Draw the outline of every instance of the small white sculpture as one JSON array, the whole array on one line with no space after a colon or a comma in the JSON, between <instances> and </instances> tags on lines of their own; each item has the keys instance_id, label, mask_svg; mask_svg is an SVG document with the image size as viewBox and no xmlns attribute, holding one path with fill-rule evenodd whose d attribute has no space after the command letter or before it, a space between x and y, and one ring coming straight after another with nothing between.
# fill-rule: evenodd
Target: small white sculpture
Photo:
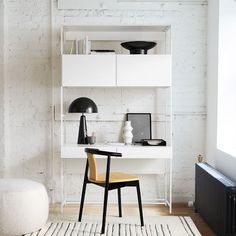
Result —
<instances>
[{"instance_id":1,"label":"small white sculpture","mask_svg":"<svg viewBox=\"0 0 236 236\"><path fill-rule=\"evenodd\" d=\"M128 145L132 144L132 140L133 136L132 131L133 129L131 125L131 121L125 121L125 125L123 129L123 134L124 142L127 146Z\"/></svg>"}]
</instances>

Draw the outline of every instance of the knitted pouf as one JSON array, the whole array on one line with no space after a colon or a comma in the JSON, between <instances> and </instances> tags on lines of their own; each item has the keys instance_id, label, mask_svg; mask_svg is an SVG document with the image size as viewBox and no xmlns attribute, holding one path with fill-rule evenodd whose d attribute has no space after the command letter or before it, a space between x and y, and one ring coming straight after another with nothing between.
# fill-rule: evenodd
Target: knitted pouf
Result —
<instances>
[{"instance_id":1,"label":"knitted pouf","mask_svg":"<svg viewBox=\"0 0 236 236\"><path fill-rule=\"evenodd\" d=\"M35 231L43 227L47 221L49 209L49 205L48 196L45 187L40 183L24 179L0 179L0 235L21 235Z\"/></svg>"}]
</instances>

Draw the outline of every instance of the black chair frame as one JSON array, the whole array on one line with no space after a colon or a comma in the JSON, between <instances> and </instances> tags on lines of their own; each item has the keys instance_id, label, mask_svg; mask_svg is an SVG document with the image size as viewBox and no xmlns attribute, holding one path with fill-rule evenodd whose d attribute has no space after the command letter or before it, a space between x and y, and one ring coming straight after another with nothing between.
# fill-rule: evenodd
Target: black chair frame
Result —
<instances>
[{"instance_id":1,"label":"black chair frame","mask_svg":"<svg viewBox=\"0 0 236 236\"><path fill-rule=\"evenodd\" d=\"M110 190L112 190L117 189L118 197L118 203L119 217L122 217L121 193L121 188L126 187L136 187L138 200L139 209L141 226L144 226L143 213L142 209L142 205L140 189L139 180L124 182L109 183L110 171L111 156L117 157L121 157L122 155L121 153L113 152L101 151L103 150L89 148L85 148L85 152L88 153L92 154L97 155L107 156L106 173L105 183L98 183L90 181L88 178L89 163L87 159L84 177L82 192L80 205L79 216L78 221L81 223L84 204L84 200L86 191L86 185L91 183L105 188L104 195L103 214L102 223L101 234L104 234L105 232L106 216L107 212L108 192Z\"/></svg>"}]
</instances>

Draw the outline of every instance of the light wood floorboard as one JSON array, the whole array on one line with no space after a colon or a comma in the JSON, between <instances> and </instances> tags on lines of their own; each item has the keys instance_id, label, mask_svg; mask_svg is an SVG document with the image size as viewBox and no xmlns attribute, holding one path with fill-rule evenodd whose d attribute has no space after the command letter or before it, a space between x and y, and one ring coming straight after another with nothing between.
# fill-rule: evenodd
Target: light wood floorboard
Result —
<instances>
[{"instance_id":1,"label":"light wood floorboard","mask_svg":"<svg viewBox=\"0 0 236 236\"><path fill-rule=\"evenodd\" d=\"M185 216L190 216L194 222L200 232L204 236L216 236L199 214L194 212L194 210L192 207L188 207L187 204L181 203L173 204L173 211L172 215ZM53 215L59 215L57 216L63 215L63 218L70 217L74 215L78 214L79 206L78 204L69 204L64 207L63 213L60 212L60 204L55 204L50 206L50 214ZM169 215L169 210L167 206L161 205L143 205L144 216ZM84 215L100 216L102 217L102 204L85 204L84 211ZM123 212L123 216L139 216L139 212L137 206L133 204L123 204L122 207ZM107 215L114 216L118 216L118 206L115 204L109 204L108 211Z\"/></svg>"}]
</instances>

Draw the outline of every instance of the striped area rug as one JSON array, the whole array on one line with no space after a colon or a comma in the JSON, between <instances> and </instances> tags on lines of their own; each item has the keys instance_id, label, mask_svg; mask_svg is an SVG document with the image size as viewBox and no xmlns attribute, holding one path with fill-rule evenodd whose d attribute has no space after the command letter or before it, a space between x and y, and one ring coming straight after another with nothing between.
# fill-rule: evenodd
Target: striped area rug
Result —
<instances>
[{"instance_id":1,"label":"striped area rug","mask_svg":"<svg viewBox=\"0 0 236 236\"><path fill-rule=\"evenodd\" d=\"M146 222L144 228L137 224L127 223L108 222L106 225L105 235L108 236L199 236L201 235L194 224L190 217L166 216L156 217L157 221L154 223L150 223ZM86 220L87 221L81 222L64 221L52 222L47 223L45 227L38 231L30 234L26 234L25 236L96 236L100 235L101 225L102 224L98 223Z\"/></svg>"}]
</instances>

